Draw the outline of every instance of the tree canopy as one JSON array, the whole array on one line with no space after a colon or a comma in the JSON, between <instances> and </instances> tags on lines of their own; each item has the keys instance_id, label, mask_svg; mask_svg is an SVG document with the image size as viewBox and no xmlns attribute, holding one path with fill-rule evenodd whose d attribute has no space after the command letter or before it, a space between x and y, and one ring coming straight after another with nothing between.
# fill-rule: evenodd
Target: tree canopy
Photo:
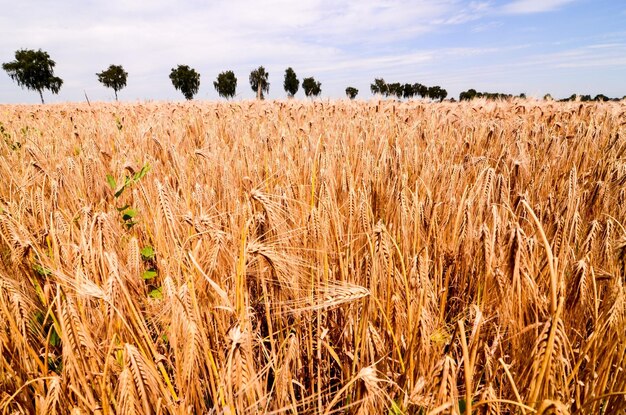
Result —
<instances>
[{"instance_id":1,"label":"tree canopy","mask_svg":"<svg viewBox=\"0 0 626 415\"><path fill-rule=\"evenodd\" d=\"M237 79L233 71L229 70L220 73L217 77L217 80L213 82L214 87L220 96L228 99L234 97L236 92L237 83Z\"/></svg>"},{"instance_id":2,"label":"tree canopy","mask_svg":"<svg viewBox=\"0 0 626 415\"><path fill-rule=\"evenodd\" d=\"M594 101L598 102L613 101L619 101L619 98L611 98L603 94L598 94L593 98L588 94L580 95L582 94L572 94L570 97L558 100L561 102L573 101L588 102Z\"/></svg>"},{"instance_id":3,"label":"tree canopy","mask_svg":"<svg viewBox=\"0 0 626 415\"><path fill-rule=\"evenodd\" d=\"M314 77L308 77L303 79L302 86L307 97L314 96L318 96L321 92L321 84L320 82L315 80Z\"/></svg>"},{"instance_id":4,"label":"tree canopy","mask_svg":"<svg viewBox=\"0 0 626 415\"><path fill-rule=\"evenodd\" d=\"M403 94L403 86L402 84L398 82L394 82L387 85L387 92L386 96L394 96L399 99L402 98Z\"/></svg>"},{"instance_id":5,"label":"tree canopy","mask_svg":"<svg viewBox=\"0 0 626 415\"><path fill-rule=\"evenodd\" d=\"M264 93L269 93L270 84L268 81L269 74L262 65L258 67L258 68L252 71L249 76L249 81L252 89L257 95L257 99L264 99Z\"/></svg>"},{"instance_id":6,"label":"tree canopy","mask_svg":"<svg viewBox=\"0 0 626 415\"><path fill-rule=\"evenodd\" d=\"M511 94L500 93L484 92L479 92L472 88L465 91L461 92L459 96L459 101L468 101L477 98L483 98L489 100L507 100L515 97ZM522 98L526 98L526 94L522 93L518 97Z\"/></svg>"},{"instance_id":7,"label":"tree canopy","mask_svg":"<svg viewBox=\"0 0 626 415\"><path fill-rule=\"evenodd\" d=\"M117 92L122 89L127 85L127 78L128 74L121 65L110 65L108 69L96 74L99 82L103 84L106 87L114 89L115 96L116 102L118 98Z\"/></svg>"},{"instance_id":8,"label":"tree canopy","mask_svg":"<svg viewBox=\"0 0 626 415\"><path fill-rule=\"evenodd\" d=\"M426 98L428 95L428 87L420 83L417 83L413 84L413 89L414 95L417 95L421 97Z\"/></svg>"},{"instance_id":9,"label":"tree canopy","mask_svg":"<svg viewBox=\"0 0 626 415\"><path fill-rule=\"evenodd\" d=\"M376 78L372 84L370 86L371 93L375 95L378 94L387 96L388 92L388 86L384 79L382 78Z\"/></svg>"},{"instance_id":10,"label":"tree canopy","mask_svg":"<svg viewBox=\"0 0 626 415\"><path fill-rule=\"evenodd\" d=\"M356 97L359 91L358 89L350 86L345 89L345 90L347 97L352 100Z\"/></svg>"},{"instance_id":11,"label":"tree canopy","mask_svg":"<svg viewBox=\"0 0 626 415\"><path fill-rule=\"evenodd\" d=\"M289 97L292 98L297 92L299 90L300 82L297 77L295 71L290 67L286 69L285 73L283 86Z\"/></svg>"},{"instance_id":12,"label":"tree canopy","mask_svg":"<svg viewBox=\"0 0 626 415\"><path fill-rule=\"evenodd\" d=\"M405 83L403 87L402 88L402 93L403 97L409 99L413 97L416 93L413 87L414 86L409 83Z\"/></svg>"},{"instance_id":13,"label":"tree canopy","mask_svg":"<svg viewBox=\"0 0 626 415\"><path fill-rule=\"evenodd\" d=\"M200 84L200 74L193 69L186 65L178 65L178 67L171 70L169 77L175 89L180 90L187 100L192 100L195 94L198 92Z\"/></svg>"},{"instance_id":14,"label":"tree canopy","mask_svg":"<svg viewBox=\"0 0 626 415\"><path fill-rule=\"evenodd\" d=\"M4 63L2 66L12 80L16 81L18 86L39 92L40 98L43 105L44 101L42 90L46 89L50 90L53 94L58 94L63 83L62 79L54 75L54 68L56 64L50 57L48 53L39 49L38 51L27 49L23 49L15 52L15 61Z\"/></svg>"},{"instance_id":15,"label":"tree canopy","mask_svg":"<svg viewBox=\"0 0 626 415\"><path fill-rule=\"evenodd\" d=\"M428 88L428 97L434 100L444 101L442 100L445 99L447 95L447 91L439 86L433 86Z\"/></svg>"},{"instance_id":16,"label":"tree canopy","mask_svg":"<svg viewBox=\"0 0 626 415\"><path fill-rule=\"evenodd\" d=\"M398 99L404 98L409 99L415 96L419 96L425 98L444 100L447 95L447 91L439 86L428 87L419 83L412 84L408 83L403 84L399 82L388 83L382 78L376 78L370 86L371 94L378 94L387 97L394 97Z\"/></svg>"}]
</instances>

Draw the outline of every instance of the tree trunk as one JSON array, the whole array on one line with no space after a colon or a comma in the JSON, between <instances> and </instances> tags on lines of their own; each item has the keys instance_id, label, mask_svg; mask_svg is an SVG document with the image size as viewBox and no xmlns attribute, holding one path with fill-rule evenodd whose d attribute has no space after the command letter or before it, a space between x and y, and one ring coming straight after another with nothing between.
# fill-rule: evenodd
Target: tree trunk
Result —
<instances>
[{"instance_id":1,"label":"tree trunk","mask_svg":"<svg viewBox=\"0 0 626 415\"><path fill-rule=\"evenodd\" d=\"M114 90L115 96L116 103L118 100L117 90Z\"/></svg>"},{"instance_id":2,"label":"tree trunk","mask_svg":"<svg viewBox=\"0 0 626 415\"><path fill-rule=\"evenodd\" d=\"M40 97L42 105L43 104L45 104L44 99L42 94L42 90L38 90Z\"/></svg>"},{"instance_id":3,"label":"tree trunk","mask_svg":"<svg viewBox=\"0 0 626 415\"><path fill-rule=\"evenodd\" d=\"M257 90L257 99L260 100L261 98L261 93L262 95L261 88L261 83L259 80Z\"/></svg>"}]
</instances>

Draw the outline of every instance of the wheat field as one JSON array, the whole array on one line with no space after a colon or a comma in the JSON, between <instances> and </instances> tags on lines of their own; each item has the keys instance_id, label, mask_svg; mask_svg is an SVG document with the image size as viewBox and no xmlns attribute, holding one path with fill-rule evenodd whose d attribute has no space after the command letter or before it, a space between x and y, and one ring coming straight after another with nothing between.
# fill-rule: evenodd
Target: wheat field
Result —
<instances>
[{"instance_id":1,"label":"wheat field","mask_svg":"<svg viewBox=\"0 0 626 415\"><path fill-rule=\"evenodd\" d=\"M487 102L441 103L379 101L289 102L82 104L0 107L0 414L70 414L192 413L231 414L617 414L626 411L626 229L626 103Z\"/></svg>"}]
</instances>

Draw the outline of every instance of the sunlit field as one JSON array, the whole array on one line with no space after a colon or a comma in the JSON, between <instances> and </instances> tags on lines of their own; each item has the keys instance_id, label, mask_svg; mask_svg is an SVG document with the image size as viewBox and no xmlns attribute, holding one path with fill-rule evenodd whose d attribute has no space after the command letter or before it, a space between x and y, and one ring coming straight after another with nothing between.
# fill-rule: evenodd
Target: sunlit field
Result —
<instances>
[{"instance_id":1,"label":"sunlit field","mask_svg":"<svg viewBox=\"0 0 626 415\"><path fill-rule=\"evenodd\" d=\"M82 104L34 106L0 105L0 413L77 414L168 413L271 414L616 414L625 411L626 377L626 103L563 103L530 101L441 103L379 101L289 102Z\"/></svg>"}]
</instances>

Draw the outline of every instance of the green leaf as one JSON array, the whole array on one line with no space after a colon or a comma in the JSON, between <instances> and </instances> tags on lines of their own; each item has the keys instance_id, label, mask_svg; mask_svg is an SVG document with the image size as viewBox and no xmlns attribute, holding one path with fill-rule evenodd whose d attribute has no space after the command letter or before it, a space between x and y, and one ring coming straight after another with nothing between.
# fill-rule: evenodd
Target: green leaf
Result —
<instances>
[{"instance_id":1,"label":"green leaf","mask_svg":"<svg viewBox=\"0 0 626 415\"><path fill-rule=\"evenodd\" d=\"M404 415L404 413L401 409L399 405L394 401L392 401L391 404L391 406L388 413L390 415Z\"/></svg>"},{"instance_id":2,"label":"green leaf","mask_svg":"<svg viewBox=\"0 0 626 415\"><path fill-rule=\"evenodd\" d=\"M129 221L134 218L137 214L137 211L134 209L130 208L125 210L122 212L123 217L122 215L124 221Z\"/></svg>"},{"instance_id":3,"label":"green leaf","mask_svg":"<svg viewBox=\"0 0 626 415\"><path fill-rule=\"evenodd\" d=\"M129 208L130 206L131 205L127 204L122 207L116 207L116 210L118 210L118 212L121 212Z\"/></svg>"},{"instance_id":4,"label":"green leaf","mask_svg":"<svg viewBox=\"0 0 626 415\"><path fill-rule=\"evenodd\" d=\"M35 272L36 272L42 276L45 276L43 277L50 275L52 272L52 270L46 267L42 266L38 264L35 264L33 267Z\"/></svg>"},{"instance_id":5,"label":"green leaf","mask_svg":"<svg viewBox=\"0 0 626 415\"><path fill-rule=\"evenodd\" d=\"M466 400L464 399L459 399L458 403L459 405L459 410L461 414L464 414L466 411L467 406L466 404Z\"/></svg>"},{"instance_id":6,"label":"green leaf","mask_svg":"<svg viewBox=\"0 0 626 415\"><path fill-rule=\"evenodd\" d=\"M116 198L120 196L122 194L126 187L126 184L125 184L122 186L115 192L114 197Z\"/></svg>"},{"instance_id":7,"label":"green leaf","mask_svg":"<svg viewBox=\"0 0 626 415\"><path fill-rule=\"evenodd\" d=\"M155 255L155 253L153 247L149 246L146 246L140 250L141 256L142 256L144 260L150 260L154 259Z\"/></svg>"},{"instance_id":8,"label":"green leaf","mask_svg":"<svg viewBox=\"0 0 626 415\"><path fill-rule=\"evenodd\" d=\"M107 174L106 177L107 182L109 185L112 191L116 191L115 190L117 186L115 178L110 174Z\"/></svg>"},{"instance_id":9,"label":"green leaf","mask_svg":"<svg viewBox=\"0 0 626 415\"><path fill-rule=\"evenodd\" d=\"M135 182L139 181L141 179L149 172L151 168L149 164L147 162L141 169L139 172L135 173L133 178Z\"/></svg>"},{"instance_id":10,"label":"green leaf","mask_svg":"<svg viewBox=\"0 0 626 415\"><path fill-rule=\"evenodd\" d=\"M61 338L60 338L53 325L50 330L51 330L49 341L50 345L54 347L58 346L61 342Z\"/></svg>"},{"instance_id":11,"label":"green leaf","mask_svg":"<svg viewBox=\"0 0 626 415\"><path fill-rule=\"evenodd\" d=\"M142 278L145 280L150 280L154 278L158 275L158 272L154 269L152 268L147 270L142 274Z\"/></svg>"},{"instance_id":12,"label":"green leaf","mask_svg":"<svg viewBox=\"0 0 626 415\"><path fill-rule=\"evenodd\" d=\"M163 298L162 289L162 287L158 287L150 291L148 295L152 298L155 299L159 299L159 300Z\"/></svg>"},{"instance_id":13,"label":"green leaf","mask_svg":"<svg viewBox=\"0 0 626 415\"><path fill-rule=\"evenodd\" d=\"M34 314L34 321L40 325L42 325L44 320L44 315L42 311L35 311ZM1 122L0 124L1 126Z\"/></svg>"}]
</instances>

